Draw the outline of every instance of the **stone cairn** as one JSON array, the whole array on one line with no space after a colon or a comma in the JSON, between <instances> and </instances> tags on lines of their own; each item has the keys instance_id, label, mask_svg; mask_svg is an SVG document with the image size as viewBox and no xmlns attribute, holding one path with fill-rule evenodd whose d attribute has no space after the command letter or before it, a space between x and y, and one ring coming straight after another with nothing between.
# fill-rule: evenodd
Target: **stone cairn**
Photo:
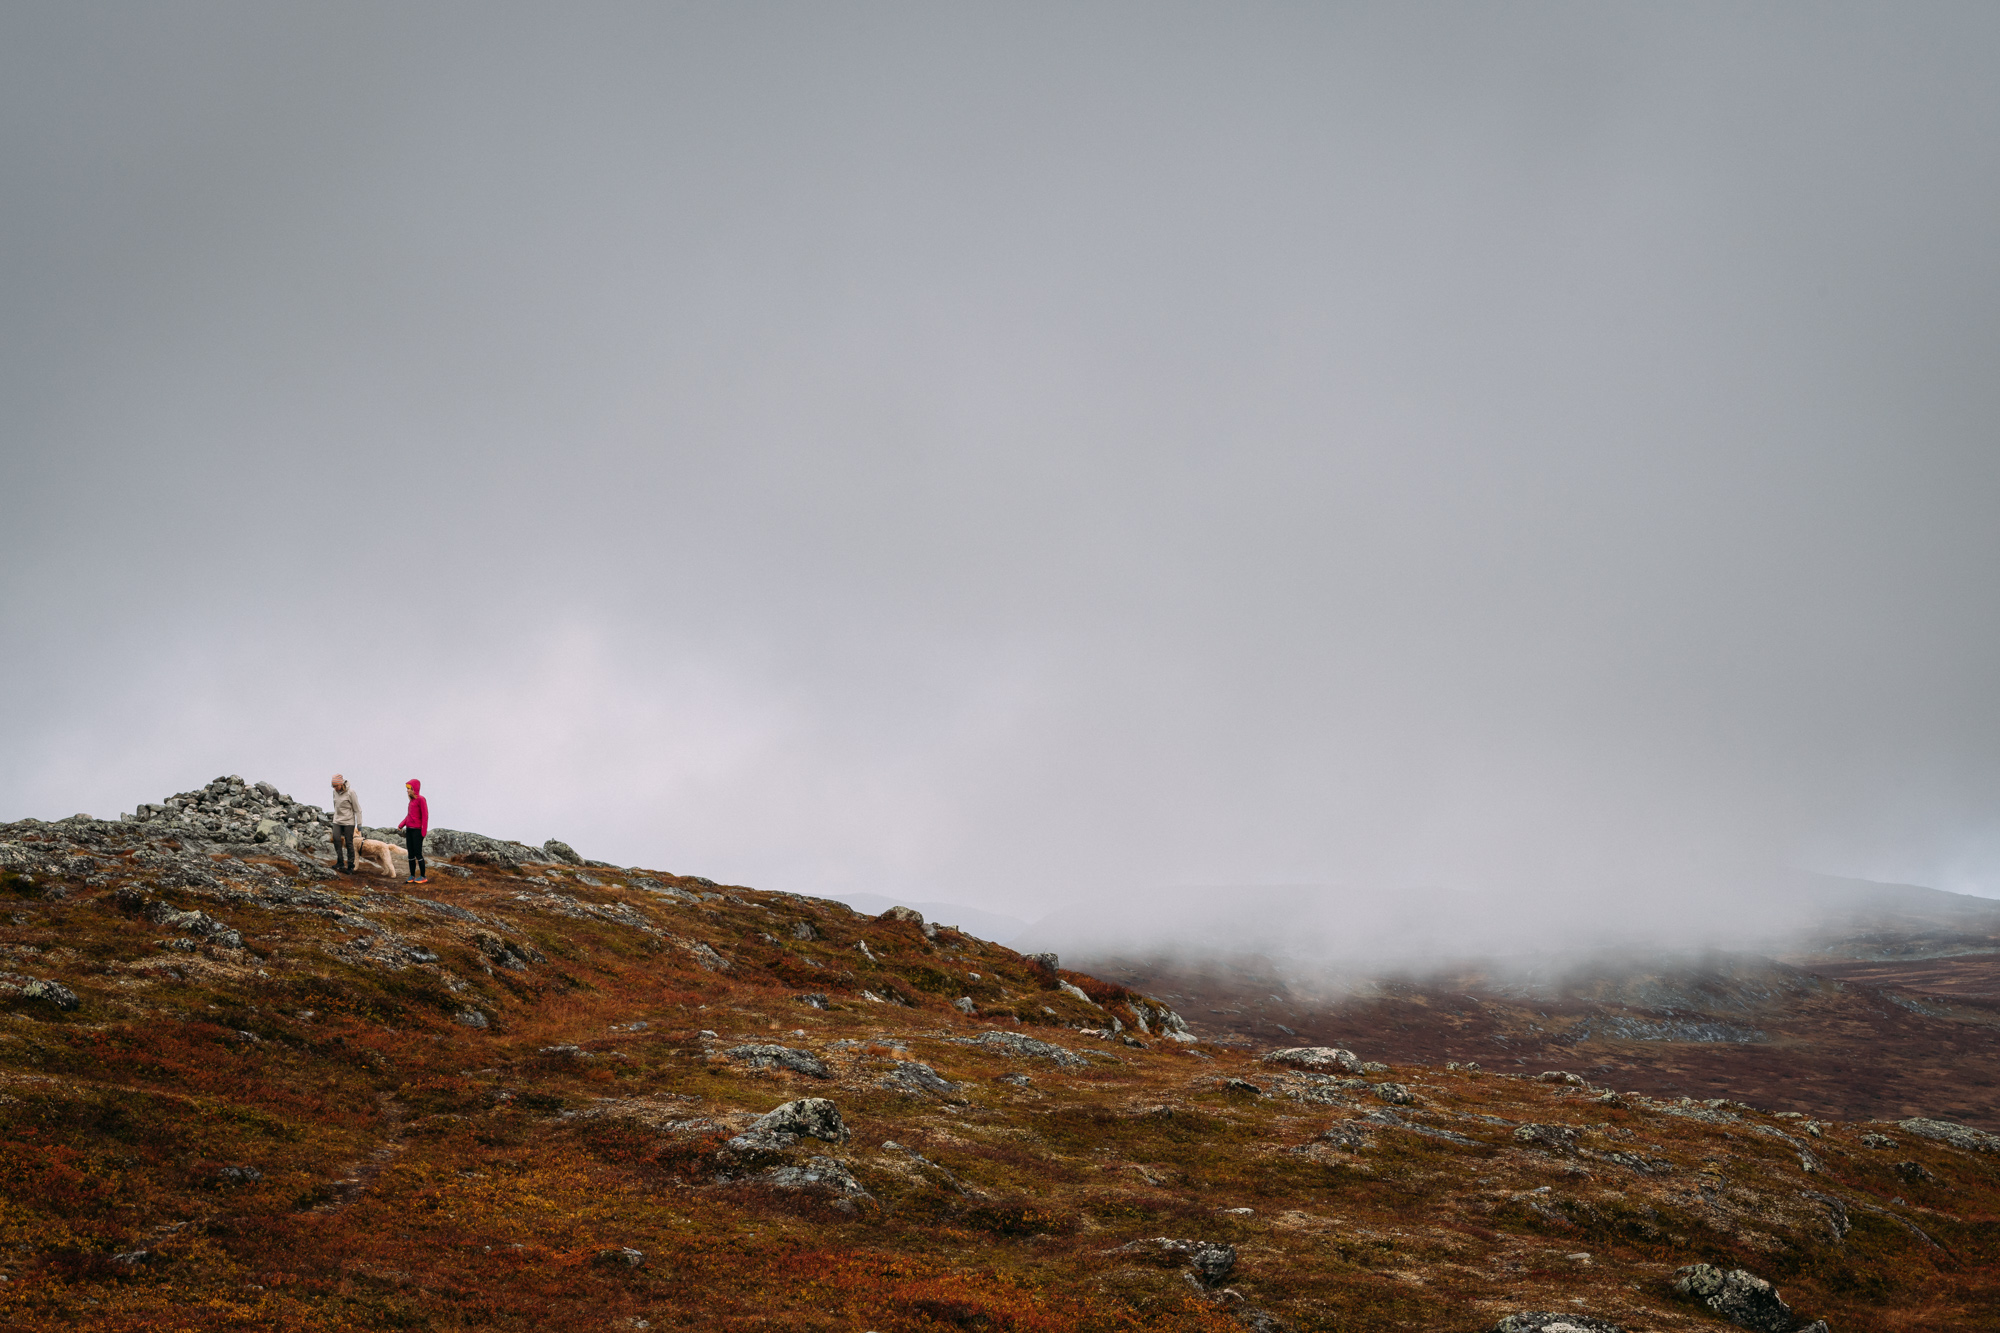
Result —
<instances>
[{"instance_id":1,"label":"stone cairn","mask_svg":"<svg viewBox=\"0 0 2000 1333\"><path fill-rule=\"evenodd\" d=\"M218 777L201 788L172 796L158 804L140 804L134 813L122 817L125 821L184 826L193 835L212 841L249 844L261 843L292 850L303 844L316 851L331 837L331 814L320 807L296 801L266 782L248 783L239 776Z\"/></svg>"}]
</instances>

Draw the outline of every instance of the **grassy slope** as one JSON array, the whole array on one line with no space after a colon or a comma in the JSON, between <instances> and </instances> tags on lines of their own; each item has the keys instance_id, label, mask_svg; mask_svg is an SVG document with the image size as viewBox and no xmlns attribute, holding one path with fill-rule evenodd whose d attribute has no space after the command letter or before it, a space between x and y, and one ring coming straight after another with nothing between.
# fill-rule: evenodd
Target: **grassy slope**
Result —
<instances>
[{"instance_id":1,"label":"grassy slope","mask_svg":"<svg viewBox=\"0 0 2000 1333\"><path fill-rule=\"evenodd\" d=\"M68 882L9 877L0 908L1 967L66 983L83 1001L74 1013L15 997L0 1020L0 1327L15 1329L600 1329L1233 1329L1256 1308L1304 1329L1475 1329L1515 1309L1581 1309L1638 1328L1717 1327L1666 1290L1675 1266L1700 1260L1750 1268L1839 1331L2000 1328L2000 1161L1887 1130L1896 1148L1863 1147L1863 1127L1783 1120L1737 1107L1710 1124L1638 1099L1622 1109L1572 1085L1412 1067L1370 1077L1412 1086L1406 1119L1473 1139L1471 1146L1374 1125L1349 1149L1317 1136L1382 1104L1372 1087L1314 1084L1227 1048L1120 1044L1076 1033L1106 1017L1006 948L807 900L737 888L690 904L631 886L627 872L480 871L415 890L478 921L412 903L396 885L305 882L328 897L274 901L290 867L216 860L219 886L162 887L160 870L111 849ZM717 1151L753 1115L802 1094L834 1098L854 1138L793 1151L845 1159L872 1197L846 1212L822 1194L760 1185ZM1176 1270L1106 1251L1154 1235L1235 1244L1234 1296L1203 1292ZM170 949L146 909L155 902L200 909L242 932L246 948ZM833 1079L751 1070L721 1054L741 1042L779 1042L823 1055ZM1093 1054L1079 1069L954 1042L998 1027ZM963 1105L880 1086L901 1059L922 1060L962 1086ZM1516 1141L1514 1121L1576 1126L1580 1152L1549 1151ZM1119 987L1064 973L1131 1023ZM1661 1175L1616 1164L1610 1150L1663 1162ZM647 1256L636 1270L597 1257L624 1245ZM248 1165L261 1180L228 1185L219 1169ZM454 1020L469 1005L491 1016L483 1031ZM692 943L710 945L730 966L706 969ZM1918 1162L1934 1179L1905 1179L1898 1162Z\"/></svg>"}]
</instances>

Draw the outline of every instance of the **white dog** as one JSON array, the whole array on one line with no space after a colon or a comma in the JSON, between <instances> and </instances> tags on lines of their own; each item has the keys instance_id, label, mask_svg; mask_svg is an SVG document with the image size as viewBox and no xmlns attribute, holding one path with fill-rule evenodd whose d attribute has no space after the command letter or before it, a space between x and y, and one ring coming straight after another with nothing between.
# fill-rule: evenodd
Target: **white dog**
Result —
<instances>
[{"instance_id":1,"label":"white dog","mask_svg":"<svg viewBox=\"0 0 2000 1333\"><path fill-rule=\"evenodd\" d=\"M355 842L356 864L357 870L363 863L373 867L379 864L382 874L389 878L405 877L405 872L397 871L395 859L397 854L403 850L387 842L375 839L357 837Z\"/></svg>"}]
</instances>

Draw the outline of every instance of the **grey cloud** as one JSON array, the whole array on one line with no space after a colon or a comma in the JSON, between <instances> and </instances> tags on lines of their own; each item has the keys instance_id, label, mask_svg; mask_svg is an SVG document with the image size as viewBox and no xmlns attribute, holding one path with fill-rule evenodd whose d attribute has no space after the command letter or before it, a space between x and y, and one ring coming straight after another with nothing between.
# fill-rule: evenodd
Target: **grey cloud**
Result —
<instances>
[{"instance_id":1,"label":"grey cloud","mask_svg":"<svg viewBox=\"0 0 2000 1333\"><path fill-rule=\"evenodd\" d=\"M1790 863L1991 893L1996 862L1996 422L1995 17L1987 7L1171 7L365 8L299 13L194 5L140 16L69 5L0 18L5 240L0 243L6 654L0 815L113 809L232 770L313 792L338 767L381 800L418 772L458 824L771 887L957 899L1020 915L1205 882L1578 900L1605 914Z\"/></svg>"}]
</instances>

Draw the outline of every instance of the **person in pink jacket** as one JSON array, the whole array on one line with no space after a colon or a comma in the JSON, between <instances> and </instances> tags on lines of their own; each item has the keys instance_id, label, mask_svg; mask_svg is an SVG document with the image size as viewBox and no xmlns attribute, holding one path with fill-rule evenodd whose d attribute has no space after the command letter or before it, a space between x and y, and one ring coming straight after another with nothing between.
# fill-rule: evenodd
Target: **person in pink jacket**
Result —
<instances>
[{"instance_id":1,"label":"person in pink jacket","mask_svg":"<svg viewBox=\"0 0 2000 1333\"><path fill-rule=\"evenodd\" d=\"M415 778L405 783L410 802L404 819L398 826L404 833L408 858L409 877L405 883L418 884L427 883L427 868L424 857L423 842L428 829L428 805L421 793L421 782Z\"/></svg>"}]
</instances>

